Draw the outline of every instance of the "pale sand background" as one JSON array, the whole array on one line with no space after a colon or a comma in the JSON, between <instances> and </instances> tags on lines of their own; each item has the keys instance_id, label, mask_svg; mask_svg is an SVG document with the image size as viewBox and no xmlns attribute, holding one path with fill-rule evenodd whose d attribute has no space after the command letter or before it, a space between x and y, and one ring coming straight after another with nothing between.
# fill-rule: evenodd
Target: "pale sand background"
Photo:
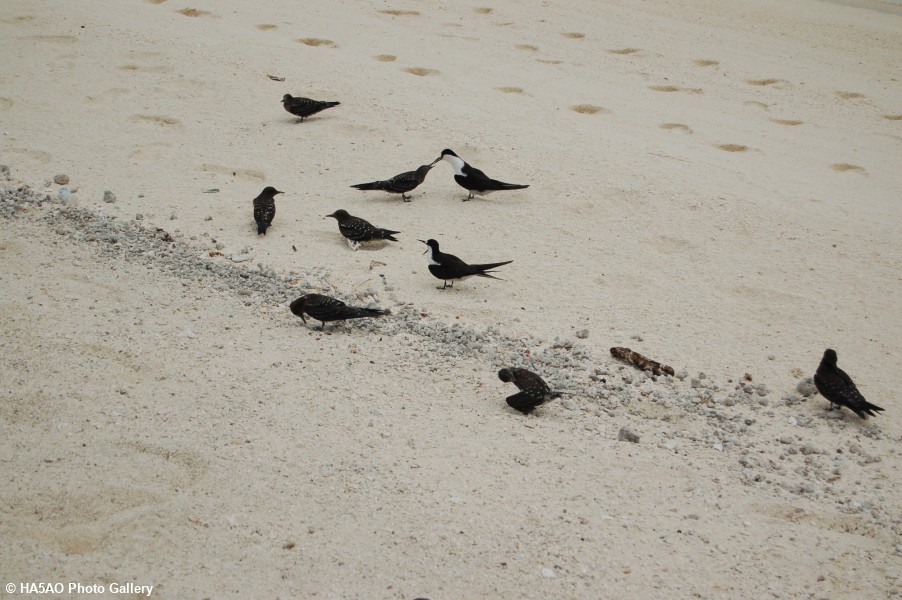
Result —
<instances>
[{"instance_id":1,"label":"pale sand background","mask_svg":"<svg viewBox=\"0 0 902 600\"><path fill-rule=\"evenodd\" d=\"M84 2L6 2L0 26L4 66L0 73L0 158L22 182L39 187L56 173L69 173L82 204L204 240L203 232L279 272L323 268L334 287L349 292L374 286L371 260L381 261L393 291L377 296L383 305L409 301L435 317L549 339L589 328L586 344L601 358L612 345L625 345L723 384L749 373L778 399L814 368L828 345L885 416L863 424L847 413L844 428L822 415L823 399L765 412L735 407L737 419L756 419L743 452L804 479L828 472L815 494L794 494L777 485L745 485L736 452L720 452L702 441L706 420L646 407L612 417L551 405L527 421L508 411L492 366L468 357L448 363L415 352L417 341L377 340L351 329L314 337L283 309L249 308L238 298L127 263L108 264L32 219L2 223L4 360L3 580L153 581L156 597L596 597L604 595L699 597L882 597L902 593L900 547L898 364L900 339L902 152L902 10L889 4L851 6L822 2L673 2L432 4L423 2L300 5L295 2ZM411 202L346 187L430 162L447 146L492 176L532 187L465 203L446 163L437 166ZM496 282L483 279L438 292L415 239L431 237L470 262L515 259ZM339 207L402 233L402 243L351 253L326 215ZM249 202L267 183L282 189L275 225L266 238L255 237ZM278 101L285 92L343 103L296 126ZM786 434L816 445L821 455L782 455ZM624 424L644 435L638 447L614 441ZM677 429L685 434L677 447L663 442ZM115 191L118 203L102 204L103 190Z\"/></svg>"}]
</instances>

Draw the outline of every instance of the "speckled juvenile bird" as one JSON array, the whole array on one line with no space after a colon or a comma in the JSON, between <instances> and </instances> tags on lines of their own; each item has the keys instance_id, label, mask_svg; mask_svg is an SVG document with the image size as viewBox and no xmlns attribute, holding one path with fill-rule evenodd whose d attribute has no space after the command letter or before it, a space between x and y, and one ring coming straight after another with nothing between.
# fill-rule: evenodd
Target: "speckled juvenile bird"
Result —
<instances>
[{"instance_id":1,"label":"speckled juvenile bird","mask_svg":"<svg viewBox=\"0 0 902 600\"><path fill-rule=\"evenodd\" d=\"M283 106L286 111L301 118L298 122L302 122L305 118L328 108L336 106L341 102L333 101L320 101L302 97L294 97L289 94L285 94L282 100Z\"/></svg>"},{"instance_id":2,"label":"speckled juvenile bird","mask_svg":"<svg viewBox=\"0 0 902 600\"><path fill-rule=\"evenodd\" d=\"M423 183L428 173L433 167L435 163L428 165L423 165L419 167L414 171L410 171L399 174L387 180L352 185L351 187L360 190L379 190L401 195L402 199L406 202L410 202L412 200L405 194L410 192Z\"/></svg>"},{"instance_id":3,"label":"speckled juvenile bird","mask_svg":"<svg viewBox=\"0 0 902 600\"><path fill-rule=\"evenodd\" d=\"M541 404L561 396L561 392L552 391L543 379L537 374L523 368L510 367L500 369L498 373L499 379L504 382L512 382L521 391L506 398L507 404L516 410L526 414L530 413Z\"/></svg>"},{"instance_id":4,"label":"speckled juvenile bird","mask_svg":"<svg viewBox=\"0 0 902 600\"><path fill-rule=\"evenodd\" d=\"M375 240L385 240L398 241L393 235L401 232L376 227L364 219L350 215L347 211L340 209L323 218L333 217L338 221L339 231L343 235L354 250L358 248L360 243Z\"/></svg>"},{"instance_id":5,"label":"speckled juvenile bird","mask_svg":"<svg viewBox=\"0 0 902 600\"><path fill-rule=\"evenodd\" d=\"M868 415L876 416L875 410L881 413L884 409L866 401L859 391L849 375L837 366L837 355L835 351L827 348L813 378L815 386L820 394L824 396L830 403L830 410L833 410L835 405L848 407L860 417L866 419Z\"/></svg>"},{"instance_id":6,"label":"speckled juvenile bird","mask_svg":"<svg viewBox=\"0 0 902 600\"><path fill-rule=\"evenodd\" d=\"M485 195L496 191L524 189L530 185L506 183L489 178L484 172L470 165L449 149L444 149L441 154L432 164L443 160L449 163L454 169L454 180L470 193L464 202L474 198L474 194Z\"/></svg>"},{"instance_id":7,"label":"speckled juvenile bird","mask_svg":"<svg viewBox=\"0 0 902 600\"><path fill-rule=\"evenodd\" d=\"M253 201L254 217L258 230L258 235L263 234L265 235L267 230L272 224L276 211L274 199L275 195L285 193L267 185L262 191Z\"/></svg>"},{"instance_id":8,"label":"speckled juvenile bird","mask_svg":"<svg viewBox=\"0 0 902 600\"><path fill-rule=\"evenodd\" d=\"M433 276L444 281L442 288L453 287L454 280L461 280L476 276L497 279L501 279L489 274L492 269L511 263L513 260L483 264L468 264L456 256L441 252L437 241L432 238L426 241L417 240L429 246L424 253L429 253L428 262L428 269Z\"/></svg>"},{"instance_id":9,"label":"speckled juvenile bird","mask_svg":"<svg viewBox=\"0 0 902 600\"><path fill-rule=\"evenodd\" d=\"M326 322L361 318L377 317L391 314L389 309L375 309L360 307L352 307L337 299L327 296L313 293L302 296L293 301L290 305L291 312L302 319L306 325L305 313L311 317L322 322L320 330L323 330Z\"/></svg>"}]
</instances>

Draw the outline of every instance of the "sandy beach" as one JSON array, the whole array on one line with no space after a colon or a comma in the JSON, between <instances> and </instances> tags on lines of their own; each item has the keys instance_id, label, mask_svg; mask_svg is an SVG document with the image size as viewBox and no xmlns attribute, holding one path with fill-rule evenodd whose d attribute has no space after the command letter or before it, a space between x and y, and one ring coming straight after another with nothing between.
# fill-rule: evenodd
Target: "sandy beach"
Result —
<instances>
[{"instance_id":1,"label":"sandy beach","mask_svg":"<svg viewBox=\"0 0 902 600\"><path fill-rule=\"evenodd\" d=\"M902 504L898 492L902 419L894 382L902 338L902 83L902 6L881 2L776 1L438 4L419 1L326 4L145 1L60 3L10 0L0 20L0 165L0 376L2 380L0 524L0 597L40 597L31 581L103 586L51 596L148 598L147 585L153 598L856 598L884 598L902 595ZM431 163L447 147L493 178L530 186L466 201L449 164L440 161L406 202L388 193L350 188ZM808 381L828 347L866 396L886 411L868 420L829 407ZM392 310L385 318L320 326L292 316L287 304L308 291ZM503 401L517 390L496 376L505 365L529 367L567 395L524 417ZM423 239L472 263L512 260L491 279L471 278L444 290L428 270ZM328 215L340 208L396 232L399 240L350 249ZM268 184L283 191L268 235L258 237L250 202ZM279 103L285 93L342 103L298 123ZM675 376L653 376L611 356L614 346L628 347L674 368Z\"/></svg>"}]
</instances>

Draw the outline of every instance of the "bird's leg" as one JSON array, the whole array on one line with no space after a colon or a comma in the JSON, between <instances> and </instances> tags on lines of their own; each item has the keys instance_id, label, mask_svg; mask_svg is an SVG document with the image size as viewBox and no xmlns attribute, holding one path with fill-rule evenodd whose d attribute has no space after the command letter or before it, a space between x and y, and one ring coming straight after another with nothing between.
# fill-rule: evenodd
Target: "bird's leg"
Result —
<instances>
[{"instance_id":1,"label":"bird's leg","mask_svg":"<svg viewBox=\"0 0 902 600\"><path fill-rule=\"evenodd\" d=\"M346 238L347 243L349 246L353 251L357 251L360 245L360 243Z\"/></svg>"},{"instance_id":2,"label":"bird's leg","mask_svg":"<svg viewBox=\"0 0 902 600\"><path fill-rule=\"evenodd\" d=\"M401 196L404 202L411 202L411 198L402 193Z\"/></svg>"},{"instance_id":3,"label":"bird's leg","mask_svg":"<svg viewBox=\"0 0 902 600\"><path fill-rule=\"evenodd\" d=\"M321 321L320 331L324 331L325 321L323 321L322 323Z\"/></svg>"},{"instance_id":4,"label":"bird's leg","mask_svg":"<svg viewBox=\"0 0 902 600\"><path fill-rule=\"evenodd\" d=\"M462 201L465 202L475 198L474 194L471 192L470 192L467 198L466 198Z\"/></svg>"}]
</instances>

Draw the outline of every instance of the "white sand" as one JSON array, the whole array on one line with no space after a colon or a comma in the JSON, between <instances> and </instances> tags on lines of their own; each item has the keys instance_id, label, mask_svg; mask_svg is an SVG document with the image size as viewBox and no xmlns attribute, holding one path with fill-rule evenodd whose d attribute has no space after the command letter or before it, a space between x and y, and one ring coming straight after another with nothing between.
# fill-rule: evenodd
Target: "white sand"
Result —
<instances>
[{"instance_id":1,"label":"white sand","mask_svg":"<svg viewBox=\"0 0 902 600\"><path fill-rule=\"evenodd\" d=\"M153 582L155 598L430 598L887 597L902 593L898 372L902 334L902 84L902 9L889 3L800 1L430 4L247 2L9 2L0 20L0 163L10 165L13 179L40 188L57 173L68 173L82 205L165 229L206 248L211 237L280 273L315 270L344 294L372 287L387 308L406 301L440 320L549 340L589 329L584 346L606 363L608 347L624 345L728 389L746 373L769 388L769 406L719 406L707 417L639 398L628 406L576 398L524 419L503 405L510 392L485 359L430 357L426 340L376 337L351 324L320 336L286 311L125 260L112 261L42 224L40 209L0 223L2 434L2 581ZM397 197L347 187L429 163L447 146L491 176L531 187L465 203L446 163L438 164L407 205ZM779 401L816 367L824 348L832 346L867 398L887 410L877 419L829 418L821 396L787 407ZM472 262L515 259L498 274L506 281L469 280L443 292L428 272L419 239L438 238L444 249ZM352 253L326 215L340 208L401 233L398 243ZM256 237L249 202L267 184L285 191L269 236ZM278 102L285 92L343 103L298 125ZM741 443L720 449L710 444L712 426L727 419ZM639 445L615 441L623 425L642 435ZM385 291L369 264L376 260L394 291ZM612 384L637 371L613 367ZM116 204L102 203L104 189L116 192Z\"/></svg>"}]
</instances>

